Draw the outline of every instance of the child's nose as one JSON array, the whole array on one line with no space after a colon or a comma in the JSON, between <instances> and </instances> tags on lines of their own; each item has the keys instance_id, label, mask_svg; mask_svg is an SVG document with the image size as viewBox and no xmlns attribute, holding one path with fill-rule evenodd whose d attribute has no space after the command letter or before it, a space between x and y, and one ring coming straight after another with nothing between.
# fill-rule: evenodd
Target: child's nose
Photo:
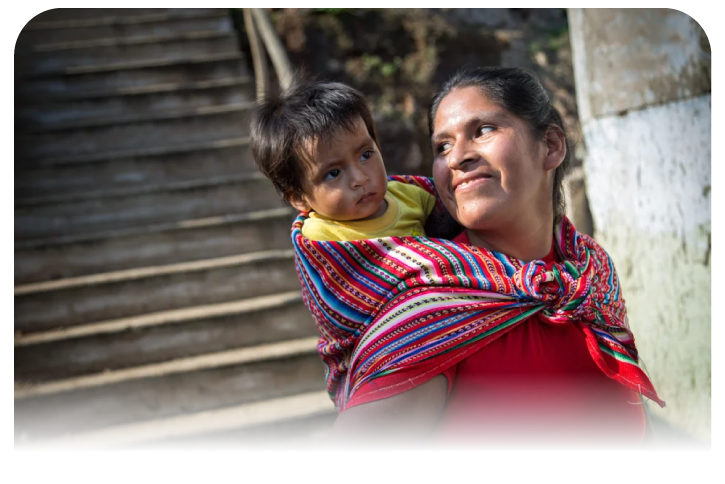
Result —
<instances>
[{"instance_id":1,"label":"child's nose","mask_svg":"<svg viewBox=\"0 0 725 484\"><path fill-rule=\"evenodd\" d=\"M352 180L353 187L357 187L363 185L368 181L369 177L366 172L358 168L353 171L353 175Z\"/></svg>"}]
</instances>

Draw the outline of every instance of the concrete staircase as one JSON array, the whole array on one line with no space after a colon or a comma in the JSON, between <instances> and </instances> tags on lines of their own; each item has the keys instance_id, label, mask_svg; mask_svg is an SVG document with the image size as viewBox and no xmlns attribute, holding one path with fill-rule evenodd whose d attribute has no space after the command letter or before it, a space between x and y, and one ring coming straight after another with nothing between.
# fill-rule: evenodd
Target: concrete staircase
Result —
<instances>
[{"instance_id":1,"label":"concrete staircase","mask_svg":"<svg viewBox=\"0 0 725 484\"><path fill-rule=\"evenodd\" d=\"M249 152L247 115L254 100L253 76L248 73L228 11L220 9L55 9L36 16L21 32L15 49L15 365L15 442L17 446L146 447L280 444L322 441L336 413L324 390L324 371L315 350L316 329L301 300L289 235L293 212L281 204L270 183L257 173Z\"/></svg>"}]
</instances>

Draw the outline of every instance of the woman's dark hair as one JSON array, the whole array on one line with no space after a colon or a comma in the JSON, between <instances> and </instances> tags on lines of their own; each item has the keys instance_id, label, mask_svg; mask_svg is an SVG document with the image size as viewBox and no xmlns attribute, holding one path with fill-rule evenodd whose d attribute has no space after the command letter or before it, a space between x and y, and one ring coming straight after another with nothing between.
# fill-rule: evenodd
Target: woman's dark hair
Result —
<instances>
[{"instance_id":1,"label":"woman's dark hair","mask_svg":"<svg viewBox=\"0 0 725 484\"><path fill-rule=\"evenodd\" d=\"M253 109L250 126L251 150L256 164L262 173L271 180L277 191L289 202L290 196L302 196L304 175L302 162L311 162L308 146L310 142L324 143L342 128L354 132L357 116L361 117L371 137L379 147L378 139L371 112L363 95L358 91L342 83L309 81L297 79L290 88L277 95L270 96Z\"/></svg>"},{"instance_id":2,"label":"woman's dark hair","mask_svg":"<svg viewBox=\"0 0 725 484\"><path fill-rule=\"evenodd\" d=\"M516 115L528 125L537 136L542 136L550 124L558 126L563 132L566 140L567 150L564 161L555 169L553 191L554 225L559 224L566 208L563 190L563 179L571 163L571 142L562 118L557 109L552 106L548 95L539 81L532 72L521 68L479 67L477 68L465 68L459 71L445 83L433 99L428 114L429 132L432 137L434 121L440 103L448 94L457 89L473 86L479 88L489 100Z\"/></svg>"}]
</instances>

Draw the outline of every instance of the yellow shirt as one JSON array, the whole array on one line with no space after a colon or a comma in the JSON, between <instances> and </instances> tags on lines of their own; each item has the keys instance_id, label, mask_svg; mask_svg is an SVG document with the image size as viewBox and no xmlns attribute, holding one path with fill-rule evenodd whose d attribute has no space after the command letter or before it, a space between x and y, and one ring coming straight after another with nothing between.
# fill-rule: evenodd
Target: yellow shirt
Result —
<instances>
[{"instance_id":1,"label":"yellow shirt","mask_svg":"<svg viewBox=\"0 0 725 484\"><path fill-rule=\"evenodd\" d=\"M435 197L420 187L411 184L389 181L385 198L388 206L385 213L381 216L373 219L358 221L335 221L322 216L311 211L302 228L302 235L308 239L326 241L346 241L368 239L389 236L424 236L424 225L427 217L434 208L436 201Z\"/></svg>"}]
</instances>

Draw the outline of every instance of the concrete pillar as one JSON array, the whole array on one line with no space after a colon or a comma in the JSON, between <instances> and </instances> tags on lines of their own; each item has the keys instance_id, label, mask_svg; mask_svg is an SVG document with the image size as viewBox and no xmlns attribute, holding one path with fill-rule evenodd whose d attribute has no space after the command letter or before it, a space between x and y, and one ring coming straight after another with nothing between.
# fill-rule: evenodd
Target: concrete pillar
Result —
<instances>
[{"instance_id":1,"label":"concrete pillar","mask_svg":"<svg viewBox=\"0 0 725 484\"><path fill-rule=\"evenodd\" d=\"M699 23L680 11L665 9L569 9L569 18L578 106L586 150L584 165L586 186L597 239L612 256L620 277L630 322L641 357L661 397L668 403L665 409L649 404L653 413L696 438L709 444L711 417L711 280L710 245L711 223L711 75L709 42Z\"/></svg>"}]
</instances>

